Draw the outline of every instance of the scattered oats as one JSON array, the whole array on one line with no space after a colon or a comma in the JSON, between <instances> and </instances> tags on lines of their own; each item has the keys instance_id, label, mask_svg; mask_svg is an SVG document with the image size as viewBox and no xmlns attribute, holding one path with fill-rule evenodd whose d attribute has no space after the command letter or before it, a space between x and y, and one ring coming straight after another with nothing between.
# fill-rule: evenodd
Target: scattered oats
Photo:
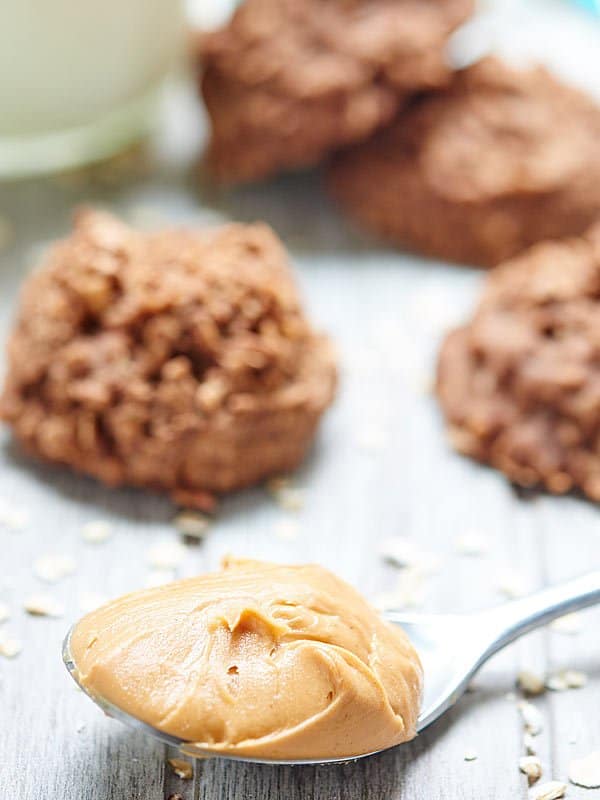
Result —
<instances>
[{"instance_id":1,"label":"scattered oats","mask_svg":"<svg viewBox=\"0 0 600 800\"><path fill-rule=\"evenodd\" d=\"M113 529L109 522L101 520L86 522L82 528L82 536L85 541L90 543L97 544L107 541L113 535Z\"/></svg>"},{"instance_id":2,"label":"scattered oats","mask_svg":"<svg viewBox=\"0 0 600 800\"><path fill-rule=\"evenodd\" d=\"M279 506L285 510L290 511L298 511L304 506L304 492L300 489L293 487L290 478L285 476L281 476L270 479L266 484L267 489Z\"/></svg>"},{"instance_id":3,"label":"scattered oats","mask_svg":"<svg viewBox=\"0 0 600 800\"><path fill-rule=\"evenodd\" d=\"M176 578L173 570L157 569L152 569L147 575L144 584L146 588L153 588L167 584L171 582Z\"/></svg>"},{"instance_id":4,"label":"scattered oats","mask_svg":"<svg viewBox=\"0 0 600 800\"><path fill-rule=\"evenodd\" d=\"M34 561L33 568L34 574L40 579L49 583L55 583L74 573L76 568L75 560L71 556L58 554L49 554L39 558Z\"/></svg>"},{"instance_id":5,"label":"scattered oats","mask_svg":"<svg viewBox=\"0 0 600 800\"><path fill-rule=\"evenodd\" d=\"M475 531L467 531L457 537L454 542L454 546L457 553L468 556L481 556L486 554L489 550L489 542L485 536Z\"/></svg>"},{"instance_id":6,"label":"scattered oats","mask_svg":"<svg viewBox=\"0 0 600 800\"><path fill-rule=\"evenodd\" d=\"M547 678L546 683L546 687L553 691L565 691L569 689L578 689L584 687L587 682L587 677L582 671L566 669L552 675Z\"/></svg>"},{"instance_id":7,"label":"scattered oats","mask_svg":"<svg viewBox=\"0 0 600 800\"><path fill-rule=\"evenodd\" d=\"M473 750L470 749L465 752L463 757L465 761L470 762L477 760L478 756L477 752Z\"/></svg>"},{"instance_id":8,"label":"scattered oats","mask_svg":"<svg viewBox=\"0 0 600 800\"><path fill-rule=\"evenodd\" d=\"M568 787L567 784L559 781L550 781L541 785L537 788L532 796L536 800L558 800L564 796Z\"/></svg>"},{"instance_id":9,"label":"scattered oats","mask_svg":"<svg viewBox=\"0 0 600 800\"><path fill-rule=\"evenodd\" d=\"M517 685L520 690L526 694L533 696L542 694L545 690L546 687L543 678L529 670L521 670L518 674L517 681Z\"/></svg>"},{"instance_id":10,"label":"scattered oats","mask_svg":"<svg viewBox=\"0 0 600 800\"><path fill-rule=\"evenodd\" d=\"M533 704L523 700L521 700L516 704L522 718L526 731L533 736L537 736L541 732L543 725L543 718L541 713Z\"/></svg>"},{"instance_id":11,"label":"scattered oats","mask_svg":"<svg viewBox=\"0 0 600 800\"><path fill-rule=\"evenodd\" d=\"M579 759L574 759L569 766L569 780L576 785L586 788L600 788L600 750L596 750L588 755Z\"/></svg>"},{"instance_id":12,"label":"scattered oats","mask_svg":"<svg viewBox=\"0 0 600 800\"><path fill-rule=\"evenodd\" d=\"M281 520L274 525L273 532L277 538L287 541L291 541L298 538L300 527L296 521L292 520Z\"/></svg>"},{"instance_id":13,"label":"scattered oats","mask_svg":"<svg viewBox=\"0 0 600 800\"><path fill-rule=\"evenodd\" d=\"M287 511L297 511L301 510L304 504L304 493L301 489L293 488L286 489L282 489L274 494L274 498L281 508Z\"/></svg>"},{"instance_id":14,"label":"scattered oats","mask_svg":"<svg viewBox=\"0 0 600 800\"><path fill-rule=\"evenodd\" d=\"M437 572L440 567L440 558L435 554L420 550L416 544L411 540L405 537L397 536L393 536L382 540L379 545L379 551L380 555L384 560L397 567L402 568L414 568L419 570L425 574L431 574Z\"/></svg>"},{"instance_id":15,"label":"scattered oats","mask_svg":"<svg viewBox=\"0 0 600 800\"><path fill-rule=\"evenodd\" d=\"M528 784L530 787L542 777L542 765L540 759L536 756L530 755L519 758L519 770L527 776Z\"/></svg>"},{"instance_id":16,"label":"scattered oats","mask_svg":"<svg viewBox=\"0 0 600 800\"><path fill-rule=\"evenodd\" d=\"M8 607L5 603L0 603L0 623L2 623L8 620L10 616L10 612Z\"/></svg>"},{"instance_id":17,"label":"scattered oats","mask_svg":"<svg viewBox=\"0 0 600 800\"><path fill-rule=\"evenodd\" d=\"M25 610L31 615L36 616L43 616L60 617L64 615L65 611L64 605L50 595L42 593L36 593L25 599L24 606Z\"/></svg>"},{"instance_id":18,"label":"scattered oats","mask_svg":"<svg viewBox=\"0 0 600 800\"><path fill-rule=\"evenodd\" d=\"M0 526L14 532L20 532L26 527L28 520L28 514L24 509L15 507L7 499L0 499Z\"/></svg>"},{"instance_id":19,"label":"scattered oats","mask_svg":"<svg viewBox=\"0 0 600 800\"><path fill-rule=\"evenodd\" d=\"M201 513L189 510L185 510L178 513L173 520L173 524L182 535L196 539L201 540L206 537L210 523L209 517Z\"/></svg>"},{"instance_id":20,"label":"scattered oats","mask_svg":"<svg viewBox=\"0 0 600 800\"><path fill-rule=\"evenodd\" d=\"M374 451L383 449L388 438L383 430L373 427L367 427L358 433L356 441L358 447L365 450Z\"/></svg>"},{"instance_id":21,"label":"scattered oats","mask_svg":"<svg viewBox=\"0 0 600 800\"><path fill-rule=\"evenodd\" d=\"M180 778L184 780L190 780L193 776L193 768L191 763L182 759L170 758L168 761L169 765L175 774Z\"/></svg>"},{"instance_id":22,"label":"scattered oats","mask_svg":"<svg viewBox=\"0 0 600 800\"><path fill-rule=\"evenodd\" d=\"M15 234L12 222L6 217L0 215L0 251L8 248L13 242Z\"/></svg>"},{"instance_id":23,"label":"scattered oats","mask_svg":"<svg viewBox=\"0 0 600 800\"><path fill-rule=\"evenodd\" d=\"M537 743L535 738L531 733L526 732L523 737L523 744L528 755L533 756L537 755Z\"/></svg>"},{"instance_id":24,"label":"scattered oats","mask_svg":"<svg viewBox=\"0 0 600 800\"><path fill-rule=\"evenodd\" d=\"M527 593L527 587L523 576L511 568L503 570L498 577L497 584L497 589L505 596L512 599L521 597Z\"/></svg>"},{"instance_id":25,"label":"scattered oats","mask_svg":"<svg viewBox=\"0 0 600 800\"><path fill-rule=\"evenodd\" d=\"M569 687L563 675L559 673L546 677L545 685L548 690L556 692L566 691Z\"/></svg>"},{"instance_id":26,"label":"scattered oats","mask_svg":"<svg viewBox=\"0 0 600 800\"><path fill-rule=\"evenodd\" d=\"M176 540L167 539L157 542L149 548L147 555L147 561L153 567L159 570L175 570L182 562L186 556L186 549L181 543Z\"/></svg>"},{"instance_id":27,"label":"scattered oats","mask_svg":"<svg viewBox=\"0 0 600 800\"><path fill-rule=\"evenodd\" d=\"M427 573L418 567L405 567L399 574L395 588L381 594L375 599L374 603L377 608L384 609L392 609L415 608L422 606L424 604L426 596L426 585Z\"/></svg>"},{"instance_id":28,"label":"scattered oats","mask_svg":"<svg viewBox=\"0 0 600 800\"><path fill-rule=\"evenodd\" d=\"M583 688L587 683L587 676L582 671L568 669L563 671L563 676L569 689L576 689Z\"/></svg>"},{"instance_id":29,"label":"scattered oats","mask_svg":"<svg viewBox=\"0 0 600 800\"><path fill-rule=\"evenodd\" d=\"M108 597L103 594L91 591L84 591L79 594L78 599L78 604L82 613L88 613L98 608L103 605L108 601Z\"/></svg>"},{"instance_id":30,"label":"scattered oats","mask_svg":"<svg viewBox=\"0 0 600 800\"><path fill-rule=\"evenodd\" d=\"M573 612L556 619L547 626L554 632L566 635L578 635L583 629L583 622L581 614L576 612Z\"/></svg>"},{"instance_id":31,"label":"scattered oats","mask_svg":"<svg viewBox=\"0 0 600 800\"><path fill-rule=\"evenodd\" d=\"M0 630L0 656L7 658L15 658L22 650L22 643L17 639L11 636L5 630Z\"/></svg>"}]
</instances>

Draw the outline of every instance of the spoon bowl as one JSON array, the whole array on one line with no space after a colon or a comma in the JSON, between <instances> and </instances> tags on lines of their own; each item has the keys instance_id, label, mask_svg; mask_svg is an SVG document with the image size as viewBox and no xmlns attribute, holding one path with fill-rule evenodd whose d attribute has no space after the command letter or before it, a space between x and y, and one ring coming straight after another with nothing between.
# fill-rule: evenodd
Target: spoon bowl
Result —
<instances>
[{"instance_id":1,"label":"spoon bowl","mask_svg":"<svg viewBox=\"0 0 600 800\"><path fill-rule=\"evenodd\" d=\"M387 620L402 627L421 658L425 678L424 693L417 728L420 733L455 704L466 690L473 676L490 657L517 638L565 614L600 603L600 570L561 584L484 611L469 614L441 615L387 611L384 615ZM217 757L246 762L275 765L343 763L356 760L382 751L371 752L348 758L283 760L256 759L215 752L159 730L99 697L90 695L79 681L77 666L72 657L70 645L72 628L63 642L63 660L69 673L80 687L106 714L179 750L181 754L195 758Z\"/></svg>"}]
</instances>

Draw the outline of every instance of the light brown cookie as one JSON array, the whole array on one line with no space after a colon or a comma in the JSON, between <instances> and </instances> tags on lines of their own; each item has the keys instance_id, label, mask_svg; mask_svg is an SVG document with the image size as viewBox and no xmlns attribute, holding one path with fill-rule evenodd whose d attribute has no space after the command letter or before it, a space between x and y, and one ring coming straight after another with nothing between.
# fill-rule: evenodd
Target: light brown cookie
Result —
<instances>
[{"instance_id":1,"label":"light brown cookie","mask_svg":"<svg viewBox=\"0 0 600 800\"><path fill-rule=\"evenodd\" d=\"M233 225L207 230L166 230L154 233L137 233L106 213L80 212L72 235L54 246L39 270L25 284L15 328L8 346L9 363L0 412L28 451L46 460L66 464L112 485L129 484L163 490L187 504L210 504L210 494L234 490L298 466L313 438L320 416L332 399L337 375L329 340L315 333L303 314L283 246L266 225Z\"/></svg>"},{"instance_id":2,"label":"light brown cookie","mask_svg":"<svg viewBox=\"0 0 600 800\"><path fill-rule=\"evenodd\" d=\"M457 73L450 88L418 98L391 127L367 143L345 151L332 164L330 179L331 189L343 207L365 227L399 245L446 260L489 266L509 258L538 241L583 233L600 213L600 108L589 98L561 83L543 68L514 69L491 57Z\"/></svg>"},{"instance_id":3,"label":"light brown cookie","mask_svg":"<svg viewBox=\"0 0 600 800\"><path fill-rule=\"evenodd\" d=\"M207 159L215 179L228 183L261 179L281 171L301 168L318 163L330 150L364 139L391 120L408 95L418 90L443 85L450 75L443 51L450 33L472 12L474 0L244 0L225 27L199 38L202 91L213 126Z\"/></svg>"},{"instance_id":4,"label":"light brown cookie","mask_svg":"<svg viewBox=\"0 0 600 800\"><path fill-rule=\"evenodd\" d=\"M492 271L471 322L449 334L441 349L438 366L437 393L449 427L450 440L457 450L502 470L511 481L526 487L539 485L558 494L574 488L600 502L600 224L583 237L542 243Z\"/></svg>"}]
</instances>

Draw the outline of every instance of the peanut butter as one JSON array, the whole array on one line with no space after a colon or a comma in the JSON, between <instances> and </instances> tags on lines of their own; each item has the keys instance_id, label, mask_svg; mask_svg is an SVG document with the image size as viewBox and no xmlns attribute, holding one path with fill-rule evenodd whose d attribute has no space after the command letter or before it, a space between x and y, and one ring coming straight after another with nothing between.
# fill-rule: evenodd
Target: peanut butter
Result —
<instances>
[{"instance_id":1,"label":"peanut butter","mask_svg":"<svg viewBox=\"0 0 600 800\"><path fill-rule=\"evenodd\" d=\"M284 566L261 562L230 560L217 572L126 595L85 616L76 626L71 637L71 652L81 685L93 696L100 697L159 730L188 740L216 754L271 759L316 759L351 757L396 745L415 736L422 683L422 671L418 656L401 630L385 622L357 591L319 565Z\"/></svg>"}]
</instances>

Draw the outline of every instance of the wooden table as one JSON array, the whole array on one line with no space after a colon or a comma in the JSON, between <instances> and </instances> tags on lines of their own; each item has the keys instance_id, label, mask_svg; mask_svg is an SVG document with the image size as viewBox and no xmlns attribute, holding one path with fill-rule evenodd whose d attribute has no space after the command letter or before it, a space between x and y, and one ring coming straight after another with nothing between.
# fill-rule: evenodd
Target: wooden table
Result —
<instances>
[{"instance_id":1,"label":"wooden table","mask_svg":"<svg viewBox=\"0 0 600 800\"><path fill-rule=\"evenodd\" d=\"M518 570L528 590L596 568L600 561L600 517L597 507L576 498L519 497L497 473L459 458L448 447L430 385L436 348L443 330L467 313L483 277L478 273L384 250L349 230L323 194L318 174L289 178L264 186L220 194L198 179L191 165L199 147L197 107L184 88L170 89L150 174L122 182L39 181L1 187L0 212L16 225L15 245L0 257L1 334L6 334L21 280L38 257L43 243L67 231L72 207L83 202L107 205L136 220L153 216L194 223L222 217L269 220L291 249L310 314L339 344L342 372L339 397L324 423L315 451L295 479L304 491L304 507L295 514L281 510L261 488L225 500L205 544L190 548L178 575L188 575L216 567L225 552L281 561L320 561L373 597L394 586L399 573L380 559L378 540L403 534L441 557L440 571L428 579L424 607L432 611L466 611L504 601L499 589L505 569ZM527 785L516 764L523 752L522 727L512 692L518 668L550 671L566 666L585 670L590 682L581 690L546 694L536 701L546 721L537 742L547 778L564 778L570 758L600 747L600 612L586 611L583 631L575 637L548 631L534 634L494 659L477 680L477 687L446 718L411 744L363 761L338 767L269 768L214 761L197 764L193 781L183 782L166 767L167 749L105 718L74 686L61 663L60 645L69 624L81 614L81 594L92 591L111 596L144 585L148 575L147 550L156 540L178 538L171 522L174 510L165 499L134 490L109 491L90 480L27 460L13 447L5 431L0 452L0 601L9 604L12 619L2 625L23 640L23 652L13 660L0 659L0 799L26 800L160 800L179 793L185 800L269 798L425 799L525 797ZM34 559L46 553L68 554L76 558L76 573L47 588L31 572ZM33 618L22 610L26 596L40 590L52 591L69 609L63 619ZM476 558L457 552L455 538L473 530L488 539L490 551ZM110 523L115 533L105 544L89 545L81 536L83 523L100 519ZM298 536L290 541L277 536L280 521L297 520ZM21 530L11 530L10 511L28 515ZM600 797L600 793L569 787L569 798ZM477 752L476 761L463 760L469 749Z\"/></svg>"}]
</instances>

